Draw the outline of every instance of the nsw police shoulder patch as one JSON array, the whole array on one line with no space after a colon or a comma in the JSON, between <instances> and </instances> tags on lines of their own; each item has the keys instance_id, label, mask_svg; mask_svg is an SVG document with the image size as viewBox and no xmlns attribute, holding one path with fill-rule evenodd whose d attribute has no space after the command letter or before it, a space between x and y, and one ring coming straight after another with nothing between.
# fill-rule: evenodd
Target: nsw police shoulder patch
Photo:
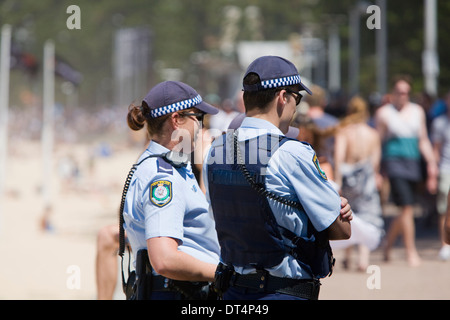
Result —
<instances>
[{"instance_id":1,"label":"nsw police shoulder patch","mask_svg":"<svg viewBox=\"0 0 450 320\"><path fill-rule=\"evenodd\" d=\"M314 154L313 161L314 164L318 172L323 179L327 180L327 177L324 171L321 169L318 158L316 154Z\"/></svg>"},{"instance_id":2,"label":"nsw police shoulder patch","mask_svg":"<svg viewBox=\"0 0 450 320\"><path fill-rule=\"evenodd\" d=\"M164 180L160 180L153 182L150 186L150 201L154 204L159 207L162 207L166 205L171 201L172 197L172 184L170 181Z\"/></svg>"}]
</instances>

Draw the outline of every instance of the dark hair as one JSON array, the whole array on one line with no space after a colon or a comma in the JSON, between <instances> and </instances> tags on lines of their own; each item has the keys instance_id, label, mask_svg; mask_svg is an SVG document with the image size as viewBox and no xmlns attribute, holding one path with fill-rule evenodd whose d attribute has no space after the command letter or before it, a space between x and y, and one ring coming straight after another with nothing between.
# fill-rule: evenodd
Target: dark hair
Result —
<instances>
[{"instance_id":1,"label":"dark hair","mask_svg":"<svg viewBox=\"0 0 450 320\"><path fill-rule=\"evenodd\" d=\"M275 88L271 88L254 92L248 91L244 91L243 98L244 103L246 112L258 108L264 110L267 105L274 99L275 95L279 91L289 89L296 91L298 91L298 85L291 85L293 86L279 87ZM251 85L256 84L261 82L260 77L256 73L250 72L243 80L244 85Z\"/></svg>"},{"instance_id":2,"label":"dark hair","mask_svg":"<svg viewBox=\"0 0 450 320\"><path fill-rule=\"evenodd\" d=\"M155 118L150 117L150 109L147 104L143 101L141 106L137 106L133 104L130 105L128 109L127 119L127 123L130 129L137 131L143 128L147 123L147 131L150 137L156 133L161 131L163 125L166 120L170 115L170 114Z\"/></svg>"}]
</instances>

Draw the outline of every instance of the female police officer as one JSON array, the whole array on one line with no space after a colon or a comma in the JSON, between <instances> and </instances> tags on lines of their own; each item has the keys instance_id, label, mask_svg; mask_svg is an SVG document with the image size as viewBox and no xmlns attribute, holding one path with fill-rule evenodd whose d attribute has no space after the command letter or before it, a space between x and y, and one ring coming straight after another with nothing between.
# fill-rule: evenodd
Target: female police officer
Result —
<instances>
[{"instance_id":1,"label":"female police officer","mask_svg":"<svg viewBox=\"0 0 450 320\"><path fill-rule=\"evenodd\" d=\"M300 90L310 91L301 81L297 70L292 63L280 57L266 56L257 59L250 65L244 78L244 102L247 116L235 133L230 132L213 142L204 169L205 185L214 215L221 251L221 264L218 268L215 285L223 294L223 299L317 299L320 285L318 279L329 274L333 259L327 248L328 239L345 239L350 237L351 210L346 201L341 199L321 169L314 151L309 145L284 137L301 97ZM325 251L305 240L313 228L325 236L324 247Z\"/></svg>"},{"instance_id":2,"label":"female police officer","mask_svg":"<svg viewBox=\"0 0 450 320\"><path fill-rule=\"evenodd\" d=\"M191 170L191 164L182 158L191 151L204 114L215 114L219 111L203 101L200 95L191 87L181 82L167 81L157 85L149 91L140 106L130 106L127 118L129 127L133 130L139 130L146 124L151 140L148 147L139 159L137 168L131 180L127 193L123 211L125 228L134 256L142 249L147 249L150 262L154 272L151 282L151 299L178 299L187 298L179 292L196 291L194 283L212 281L218 261L219 248L213 218L208 212L208 204ZM170 157L174 155L178 157L176 162Z\"/></svg>"}]
</instances>

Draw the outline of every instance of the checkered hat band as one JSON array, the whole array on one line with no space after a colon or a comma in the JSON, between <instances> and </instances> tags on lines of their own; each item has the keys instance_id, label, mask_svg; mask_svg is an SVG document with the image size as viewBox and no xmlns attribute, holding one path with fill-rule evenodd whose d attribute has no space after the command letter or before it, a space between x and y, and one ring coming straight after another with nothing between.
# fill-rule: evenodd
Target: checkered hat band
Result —
<instances>
[{"instance_id":1,"label":"checkered hat band","mask_svg":"<svg viewBox=\"0 0 450 320\"><path fill-rule=\"evenodd\" d=\"M286 86L293 85L301 83L301 79L299 75L294 75L296 76L292 76L275 79L266 80L261 82L261 86L266 89L279 87L282 86Z\"/></svg>"},{"instance_id":2,"label":"checkered hat band","mask_svg":"<svg viewBox=\"0 0 450 320\"><path fill-rule=\"evenodd\" d=\"M201 103L202 99L200 95L195 96L197 97L191 99L185 100L171 104L171 105L161 107L157 109L151 110L151 117L154 118L160 117L167 114L186 109L190 108Z\"/></svg>"}]
</instances>

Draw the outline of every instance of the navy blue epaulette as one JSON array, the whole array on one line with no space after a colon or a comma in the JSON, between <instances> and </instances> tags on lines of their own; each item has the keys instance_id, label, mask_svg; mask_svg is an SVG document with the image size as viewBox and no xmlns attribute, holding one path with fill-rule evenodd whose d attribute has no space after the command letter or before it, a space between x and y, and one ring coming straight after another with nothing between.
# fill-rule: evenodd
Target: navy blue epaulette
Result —
<instances>
[{"instance_id":1,"label":"navy blue epaulette","mask_svg":"<svg viewBox=\"0 0 450 320\"><path fill-rule=\"evenodd\" d=\"M298 140L298 139L285 136L282 136L280 140L281 143L281 140L290 141L296 141L301 143L307 146L313 147L312 146L309 142Z\"/></svg>"},{"instance_id":2,"label":"navy blue epaulette","mask_svg":"<svg viewBox=\"0 0 450 320\"><path fill-rule=\"evenodd\" d=\"M312 145L309 143L305 141L301 141L295 138L292 138L284 136L280 136L280 143L283 142L283 143L287 141L294 141L299 142L307 146L310 146L312 149Z\"/></svg>"},{"instance_id":3,"label":"navy blue epaulette","mask_svg":"<svg viewBox=\"0 0 450 320\"><path fill-rule=\"evenodd\" d=\"M157 172L160 173L166 173L172 175L173 173L173 166L167 162L162 158L158 157L157 160Z\"/></svg>"},{"instance_id":4,"label":"navy blue epaulette","mask_svg":"<svg viewBox=\"0 0 450 320\"><path fill-rule=\"evenodd\" d=\"M314 147L309 143L305 141L295 140L298 141L303 144L307 146L310 146L312 148Z\"/></svg>"}]
</instances>

